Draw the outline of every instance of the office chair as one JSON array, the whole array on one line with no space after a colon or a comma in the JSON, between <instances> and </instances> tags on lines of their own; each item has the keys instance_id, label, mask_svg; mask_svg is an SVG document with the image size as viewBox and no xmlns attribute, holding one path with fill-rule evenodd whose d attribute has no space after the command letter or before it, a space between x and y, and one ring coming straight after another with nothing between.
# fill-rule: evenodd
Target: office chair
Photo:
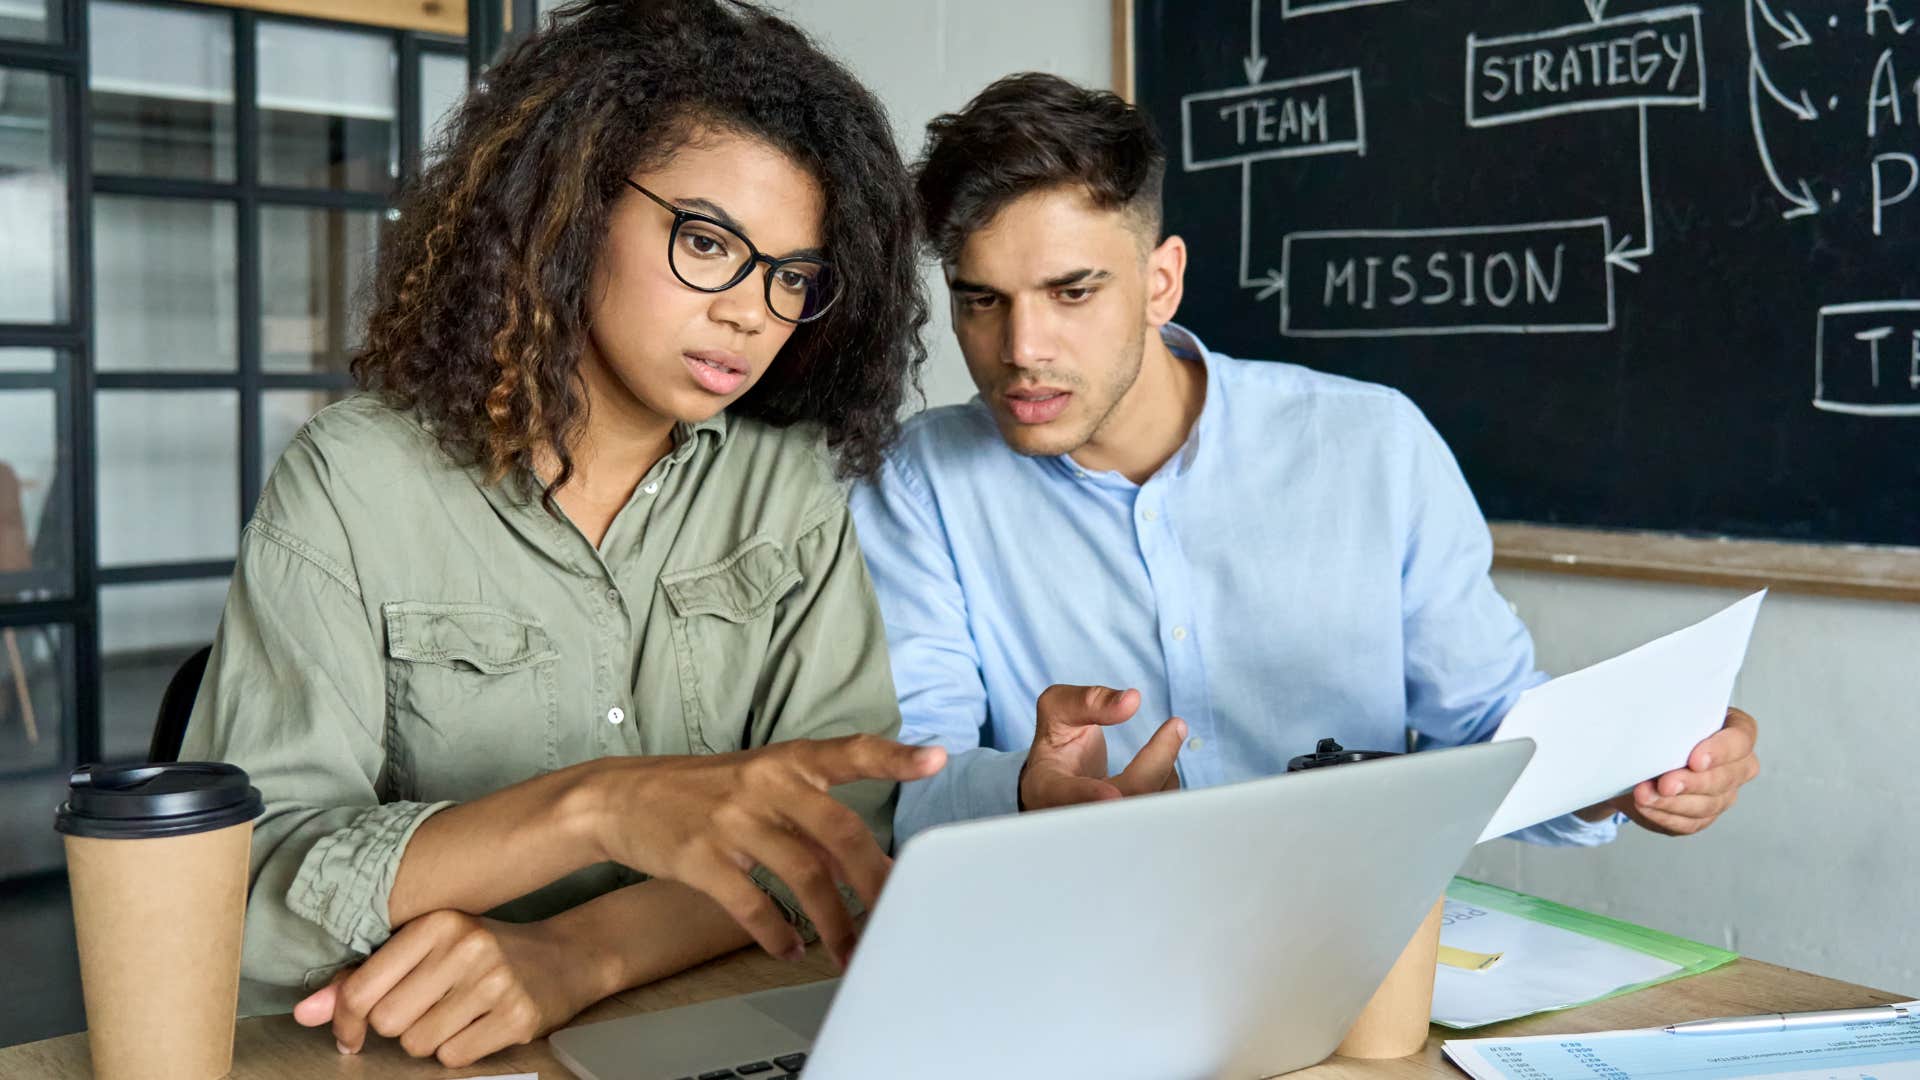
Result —
<instances>
[{"instance_id":1,"label":"office chair","mask_svg":"<svg viewBox=\"0 0 1920 1080\"><path fill-rule=\"evenodd\" d=\"M148 761L156 763L176 762L212 649L210 645L196 651L180 665L163 693L149 750Z\"/></svg>"}]
</instances>

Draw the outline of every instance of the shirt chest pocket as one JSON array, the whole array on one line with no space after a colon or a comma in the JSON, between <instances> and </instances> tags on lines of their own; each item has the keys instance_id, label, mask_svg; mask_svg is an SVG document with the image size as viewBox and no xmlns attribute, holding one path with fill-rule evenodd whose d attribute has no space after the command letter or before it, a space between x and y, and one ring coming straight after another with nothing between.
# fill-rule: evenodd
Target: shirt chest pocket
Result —
<instances>
[{"instance_id":1,"label":"shirt chest pocket","mask_svg":"<svg viewBox=\"0 0 1920 1080\"><path fill-rule=\"evenodd\" d=\"M661 586L667 598L683 708L692 745L723 753L745 747L755 692L769 662L779 601L803 579L787 553L775 541L758 538L749 540L720 562L661 575Z\"/></svg>"},{"instance_id":2,"label":"shirt chest pocket","mask_svg":"<svg viewBox=\"0 0 1920 1080\"><path fill-rule=\"evenodd\" d=\"M503 609L483 604L406 601L381 605L387 634L388 770L395 788L409 797L428 799L471 799L557 767L557 669L560 657L537 620Z\"/></svg>"}]
</instances>

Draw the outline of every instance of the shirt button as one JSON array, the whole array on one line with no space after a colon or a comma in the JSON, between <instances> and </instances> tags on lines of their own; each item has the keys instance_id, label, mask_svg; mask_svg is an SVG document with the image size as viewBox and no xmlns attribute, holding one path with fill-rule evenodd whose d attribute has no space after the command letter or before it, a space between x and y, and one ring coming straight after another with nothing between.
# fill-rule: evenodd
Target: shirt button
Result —
<instances>
[{"instance_id":1,"label":"shirt button","mask_svg":"<svg viewBox=\"0 0 1920 1080\"><path fill-rule=\"evenodd\" d=\"M617 588L609 588L606 593L606 599L611 604L617 605L620 601L621 595Z\"/></svg>"},{"instance_id":2,"label":"shirt button","mask_svg":"<svg viewBox=\"0 0 1920 1080\"><path fill-rule=\"evenodd\" d=\"M609 709L606 714L606 719L610 724L617 725L621 724L625 718L625 712L621 707L615 706Z\"/></svg>"},{"instance_id":3,"label":"shirt button","mask_svg":"<svg viewBox=\"0 0 1920 1080\"><path fill-rule=\"evenodd\" d=\"M1147 509L1142 512L1142 519L1148 522L1152 522L1157 520L1158 515L1156 511L1152 509Z\"/></svg>"},{"instance_id":4,"label":"shirt button","mask_svg":"<svg viewBox=\"0 0 1920 1080\"><path fill-rule=\"evenodd\" d=\"M1198 751L1203 749L1205 745L1205 740L1203 737L1195 736L1188 741L1188 749Z\"/></svg>"},{"instance_id":5,"label":"shirt button","mask_svg":"<svg viewBox=\"0 0 1920 1080\"><path fill-rule=\"evenodd\" d=\"M1187 638L1188 632L1184 626L1176 626L1171 632L1172 638L1177 641L1182 641Z\"/></svg>"},{"instance_id":6,"label":"shirt button","mask_svg":"<svg viewBox=\"0 0 1920 1080\"><path fill-rule=\"evenodd\" d=\"M644 485L643 490L645 494L650 495L657 493L659 486L659 482L655 481Z\"/></svg>"},{"instance_id":7,"label":"shirt button","mask_svg":"<svg viewBox=\"0 0 1920 1080\"><path fill-rule=\"evenodd\" d=\"M1078 479L1086 479L1089 475L1083 470L1076 470L1075 474Z\"/></svg>"}]
</instances>

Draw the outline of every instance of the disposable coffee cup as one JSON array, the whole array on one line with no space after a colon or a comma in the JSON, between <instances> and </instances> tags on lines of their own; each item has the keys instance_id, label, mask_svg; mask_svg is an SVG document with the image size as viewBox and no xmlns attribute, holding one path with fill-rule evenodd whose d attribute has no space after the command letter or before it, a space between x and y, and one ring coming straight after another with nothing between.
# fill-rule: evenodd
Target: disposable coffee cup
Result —
<instances>
[{"instance_id":1,"label":"disposable coffee cup","mask_svg":"<svg viewBox=\"0 0 1920 1080\"><path fill-rule=\"evenodd\" d=\"M213 1080L231 1071L252 825L264 805L242 769L223 763L172 763L121 767L91 766L72 773L67 801L57 811L55 827L64 837L94 1076L101 1080Z\"/></svg>"},{"instance_id":2,"label":"disposable coffee cup","mask_svg":"<svg viewBox=\"0 0 1920 1080\"><path fill-rule=\"evenodd\" d=\"M1428 1038L1444 897L1439 898L1334 1053L1360 1059L1402 1058L1422 1051ZM1395 756L1389 751L1360 751L1343 749L1334 739L1321 739L1315 753L1293 757L1287 769L1288 773Z\"/></svg>"}]
</instances>

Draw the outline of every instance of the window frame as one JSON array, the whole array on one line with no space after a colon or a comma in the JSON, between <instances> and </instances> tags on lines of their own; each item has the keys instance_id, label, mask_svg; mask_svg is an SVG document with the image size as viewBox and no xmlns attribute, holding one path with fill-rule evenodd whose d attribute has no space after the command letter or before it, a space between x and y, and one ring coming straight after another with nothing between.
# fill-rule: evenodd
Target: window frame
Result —
<instances>
[{"instance_id":1,"label":"window frame","mask_svg":"<svg viewBox=\"0 0 1920 1080\"><path fill-rule=\"evenodd\" d=\"M97 401L103 391L237 390L238 533L250 517L270 465L261 446L264 395L276 391L347 391L353 384L347 372L268 372L264 370L261 212L275 207L391 213L395 198L421 168L421 60L437 54L471 61L468 41L426 32L188 0L122 0L139 6L180 10L228 20L233 42L234 180L227 182L93 172L89 0L69 0L60 8L57 40L0 40L0 67L43 73L59 82L60 150L67 182L66 320L49 324L0 323L0 346L51 349L55 359L50 371L0 372L0 390L53 390L56 436L63 458L71 564L32 599L5 598L34 588L31 580L0 595L0 628L64 627L71 663L62 673L62 759L51 766L17 766L0 760L0 783L38 781L102 757L106 668L101 645L100 592L113 586L201 580L232 575L233 559L100 566ZM92 202L95 194L225 202L235 207L237 366L229 371L97 371ZM396 60L397 177L390 193L277 187L260 184L257 42L263 20L380 36L392 43ZM46 596L63 578L69 587L64 595ZM28 571L8 576L10 583L35 576Z\"/></svg>"}]
</instances>

